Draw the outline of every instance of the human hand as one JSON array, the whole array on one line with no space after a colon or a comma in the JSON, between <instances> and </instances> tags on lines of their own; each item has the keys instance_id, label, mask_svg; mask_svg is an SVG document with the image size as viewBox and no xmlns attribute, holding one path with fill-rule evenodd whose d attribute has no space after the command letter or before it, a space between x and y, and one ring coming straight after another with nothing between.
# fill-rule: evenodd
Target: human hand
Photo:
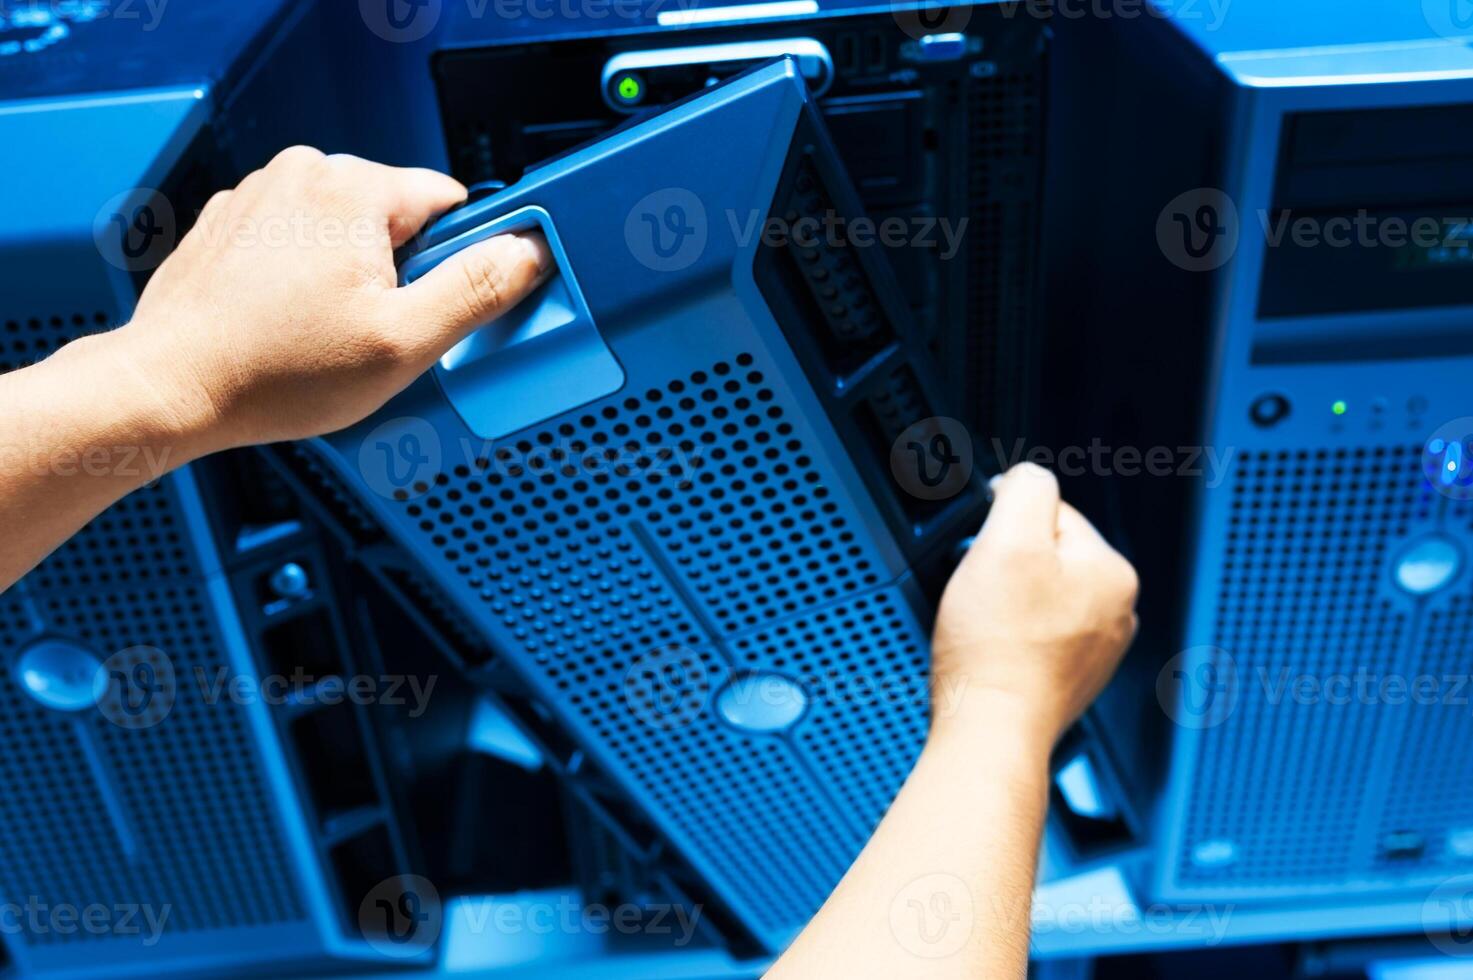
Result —
<instances>
[{"instance_id":1,"label":"human hand","mask_svg":"<svg viewBox=\"0 0 1473 980\"><path fill-rule=\"evenodd\" d=\"M933 730L981 712L1012 711L1051 746L1104 688L1135 634L1138 579L1134 569L1079 512L1061 500L1057 479L1041 467L1024 462L994 482L995 501L985 525L943 592L934 633L932 675L939 702Z\"/></svg>"},{"instance_id":2,"label":"human hand","mask_svg":"<svg viewBox=\"0 0 1473 980\"><path fill-rule=\"evenodd\" d=\"M211 197L196 225L150 279L130 324L104 337L113 366L144 382L191 457L235 446L310 437L339 429L365 418L429 367L457 341L517 303L553 272L551 256L540 233L501 235L461 251L409 286L398 287L392 251L412 237L429 218L465 200L466 189L450 177L428 170L392 168L345 155L328 156L308 147L291 147L229 191Z\"/></svg>"}]
</instances>

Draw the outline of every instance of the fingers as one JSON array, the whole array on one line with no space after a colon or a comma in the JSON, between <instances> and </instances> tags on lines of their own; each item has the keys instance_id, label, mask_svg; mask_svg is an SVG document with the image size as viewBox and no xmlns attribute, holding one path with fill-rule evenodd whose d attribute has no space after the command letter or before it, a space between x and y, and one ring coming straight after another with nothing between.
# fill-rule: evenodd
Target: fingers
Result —
<instances>
[{"instance_id":1,"label":"fingers","mask_svg":"<svg viewBox=\"0 0 1473 980\"><path fill-rule=\"evenodd\" d=\"M994 501L981 533L986 540L1026 547L1053 547L1058 531L1061 500L1059 485L1053 474L1039 466L1025 462L1017 465L993 481Z\"/></svg>"},{"instance_id":2,"label":"fingers","mask_svg":"<svg viewBox=\"0 0 1473 980\"><path fill-rule=\"evenodd\" d=\"M234 191L226 189L215 192L208 200L200 213L198 220L203 221L213 218L217 218L228 206L233 197Z\"/></svg>"},{"instance_id":3,"label":"fingers","mask_svg":"<svg viewBox=\"0 0 1473 980\"><path fill-rule=\"evenodd\" d=\"M1066 502L1060 505L1058 532L1058 546L1060 554L1082 562L1094 569L1099 580L1108 587L1110 595L1119 597L1133 607L1139 591L1139 582L1135 568L1104 537L1092 523Z\"/></svg>"},{"instance_id":4,"label":"fingers","mask_svg":"<svg viewBox=\"0 0 1473 980\"><path fill-rule=\"evenodd\" d=\"M399 168L376 163L346 154L336 154L326 158L326 164L345 179L351 182L388 218L391 243L395 249L408 241L433 217L463 202L468 194L466 188L448 175L426 168Z\"/></svg>"},{"instance_id":5,"label":"fingers","mask_svg":"<svg viewBox=\"0 0 1473 980\"><path fill-rule=\"evenodd\" d=\"M196 217L195 227L206 241L216 241L221 231L221 226L225 223L228 210L236 192L232 190L221 190L212 195Z\"/></svg>"},{"instance_id":6,"label":"fingers","mask_svg":"<svg viewBox=\"0 0 1473 980\"><path fill-rule=\"evenodd\" d=\"M466 248L441 263L422 278L393 292L400 320L422 333L421 341L430 349L432 358L437 357L470 332L490 322L523 299L553 273L553 259L541 232L530 231L496 236Z\"/></svg>"},{"instance_id":7,"label":"fingers","mask_svg":"<svg viewBox=\"0 0 1473 980\"><path fill-rule=\"evenodd\" d=\"M1086 544L1110 547L1096 527L1074 507L1067 502L1061 500L1058 519L1058 535L1061 543L1072 539L1076 539Z\"/></svg>"},{"instance_id":8,"label":"fingers","mask_svg":"<svg viewBox=\"0 0 1473 980\"><path fill-rule=\"evenodd\" d=\"M463 202L468 194L465 187L449 176L430 169L391 167L347 154L324 155L312 147L292 146L278 153L265 167L247 176L237 188L237 196L254 199L263 188L276 182L303 188L309 187L345 198L386 219L391 246L396 249L414 236L430 218Z\"/></svg>"}]
</instances>

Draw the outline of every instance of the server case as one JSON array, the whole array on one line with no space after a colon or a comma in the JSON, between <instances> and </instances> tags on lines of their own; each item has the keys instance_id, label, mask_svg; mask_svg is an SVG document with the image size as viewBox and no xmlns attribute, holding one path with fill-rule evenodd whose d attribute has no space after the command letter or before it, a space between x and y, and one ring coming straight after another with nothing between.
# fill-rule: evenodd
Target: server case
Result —
<instances>
[{"instance_id":1,"label":"server case","mask_svg":"<svg viewBox=\"0 0 1473 980\"><path fill-rule=\"evenodd\" d=\"M106 510L0 598L0 902L5 906L0 958L28 976L262 971L279 964L429 960L425 947L387 943L377 921L359 915L370 893L393 900L412 861L374 732L354 704L280 703L229 694L236 682L304 671L327 684L369 670L338 570L315 525L238 455L196 463L163 477ZM7 147L0 262L0 371L28 366L75 338L127 322L138 292L211 193L297 138L315 104L300 98L293 113L275 105L278 76L260 71L265 63L281 69L316 43L314 8L179 6L154 23L85 4L22 6L0 17L7 43L0 61L0 143ZM169 460L140 450L119 464L162 474ZM10 455L6 465L79 466L78 459L20 460Z\"/></svg>"},{"instance_id":2,"label":"server case","mask_svg":"<svg viewBox=\"0 0 1473 980\"><path fill-rule=\"evenodd\" d=\"M508 703L582 779L605 783L605 805L666 841L686 887L700 892L732 941L778 951L823 901L883 813L918 752L927 724L927 587L980 520L981 484L961 464L932 487L917 481L915 447L945 446L949 434L926 352L877 249L739 236L745 219L861 214L792 59L741 76L529 172L516 184L440 221L402 269L411 280L467 244L500 231L538 227L554 247L559 274L508 318L474 334L372 419L317 444L333 475L412 557L414 566L493 653L482 677L509 669L527 689Z\"/></svg>"}]
</instances>

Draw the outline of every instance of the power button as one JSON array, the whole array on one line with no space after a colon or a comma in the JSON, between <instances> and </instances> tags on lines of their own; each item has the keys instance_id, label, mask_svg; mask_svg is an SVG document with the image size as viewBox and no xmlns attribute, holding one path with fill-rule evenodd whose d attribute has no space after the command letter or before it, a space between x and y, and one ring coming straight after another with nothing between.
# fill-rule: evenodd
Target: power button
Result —
<instances>
[{"instance_id":1,"label":"power button","mask_svg":"<svg viewBox=\"0 0 1473 980\"><path fill-rule=\"evenodd\" d=\"M1269 428L1276 425L1285 419L1290 414L1291 408L1289 400L1281 394L1274 393L1261 396L1250 405L1250 417L1253 423L1261 428Z\"/></svg>"}]
</instances>

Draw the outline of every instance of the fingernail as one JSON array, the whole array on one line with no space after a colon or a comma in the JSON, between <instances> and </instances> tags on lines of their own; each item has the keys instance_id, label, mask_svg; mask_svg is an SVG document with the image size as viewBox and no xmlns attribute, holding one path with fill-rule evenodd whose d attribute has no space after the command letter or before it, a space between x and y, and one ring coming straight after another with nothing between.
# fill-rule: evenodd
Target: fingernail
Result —
<instances>
[{"instance_id":1,"label":"fingernail","mask_svg":"<svg viewBox=\"0 0 1473 980\"><path fill-rule=\"evenodd\" d=\"M535 232L531 233L520 233L515 236L519 239L529 251L538 269L539 275L547 273L554 265L554 260L549 247L543 235Z\"/></svg>"}]
</instances>

